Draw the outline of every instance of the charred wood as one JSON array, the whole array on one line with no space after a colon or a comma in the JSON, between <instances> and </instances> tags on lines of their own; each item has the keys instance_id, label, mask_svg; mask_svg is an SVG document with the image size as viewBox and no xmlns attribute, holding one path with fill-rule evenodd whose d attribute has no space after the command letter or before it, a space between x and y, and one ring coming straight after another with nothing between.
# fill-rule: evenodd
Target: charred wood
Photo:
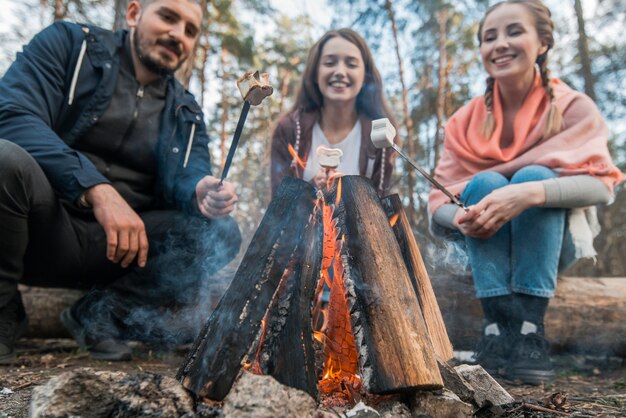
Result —
<instances>
[{"instance_id":1,"label":"charred wood","mask_svg":"<svg viewBox=\"0 0 626 418\"><path fill-rule=\"evenodd\" d=\"M302 243L307 225L315 206L315 193L313 187L308 183L288 177L281 184L249 246L230 286L201 332L187 358L177 375L177 379L189 390L197 395L221 401L226 396L241 368L241 362L259 334L262 320L284 274L298 247Z\"/></svg>"},{"instance_id":2,"label":"charred wood","mask_svg":"<svg viewBox=\"0 0 626 418\"><path fill-rule=\"evenodd\" d=\"M317 387L318 380L315 368L315 352L313 346L313 331L311 313L311 308L320 274L322 251L322 223L320 211L315 211L305 235L304 245L300 247L291 270L292 276L285 279L285 286L289 288L288 302L279 303L271 309L268 319L271 329L281 323L282 327L279 331L268 331L268 338L263 342L268 359L265 365L265 371L281 383L305 391L315 398L318 396Z\"/></svg>"}]
</instances>

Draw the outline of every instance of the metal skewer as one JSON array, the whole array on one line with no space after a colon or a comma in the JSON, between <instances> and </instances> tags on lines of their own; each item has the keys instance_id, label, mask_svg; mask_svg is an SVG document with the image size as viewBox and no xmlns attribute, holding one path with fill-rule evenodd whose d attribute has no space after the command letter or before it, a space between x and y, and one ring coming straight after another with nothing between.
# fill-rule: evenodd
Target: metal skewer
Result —
<instances>
[{"instance_id":1,"label":"metal skewer","mask_svg":"<svg viewBox=\"0 0 626 418\"><path fill-rule=\"evenodd\" d=\"M414 161L405 154L393 141L396 135L395 129L388 118L373 120L372 124L371 139L376 148L392 148L404 159L410 164L434 186L442 192L455 204L467 212L468 208L460 201L458 197L454 195L449 191Z\"/></svg>"}]
</instances>

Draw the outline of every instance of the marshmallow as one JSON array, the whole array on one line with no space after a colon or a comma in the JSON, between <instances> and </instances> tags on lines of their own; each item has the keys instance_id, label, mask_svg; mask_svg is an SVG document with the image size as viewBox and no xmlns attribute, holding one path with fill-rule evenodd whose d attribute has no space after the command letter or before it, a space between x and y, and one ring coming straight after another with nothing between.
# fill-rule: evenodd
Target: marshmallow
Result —
<instances>
[{"instance_id":1,"label":"marshmallow","mask_svg":"<svg viewBox=\"0 0 626 418\"><path fill-rule=\"evenodd\" d=\"M396 131L391 123L388 118L383 118L372 121L371 138L373 143L376 148L384 148L391 147L395 144L393 141L396 135Z\"/></svg>"},{"instance_id":2,"label":"marshmallow","mask_svg":"<svg viewBox=\"0 0 626 418\"><path fill-rule=\"evenodd\" d=\"M323 146L319 146L316 150L316 154L319 159L319 163L322 167L335 169L340 165L343 154L342 150L339 149L329 148Z\"/></svg>"},{"instance_id":3,"label":"marshmallow","mask_svg":"<svg viewBox=\"0 0 626 418\"><path fill-rule=\"evenodd\" d=\"M237 80L237 86L244 100L255 106L260 104L265 97L269 96L273 93L273 89L269 83L269 74L266 73L260 74L259 71L252 70L247 72Z\"/></svg>"}]
</instances>

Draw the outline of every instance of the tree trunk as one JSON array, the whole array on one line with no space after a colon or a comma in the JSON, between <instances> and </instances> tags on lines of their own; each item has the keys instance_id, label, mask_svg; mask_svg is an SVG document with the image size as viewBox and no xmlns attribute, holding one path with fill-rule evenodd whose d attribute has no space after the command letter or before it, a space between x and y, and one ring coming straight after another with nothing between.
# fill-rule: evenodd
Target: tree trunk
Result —
<instances>
[{"instance_id":1,"label":"tree trunk","mask_svg":"<svg viewBox=\"0 0 626 418\"><path fill-rule=\"evenodd\" d=\"M220 151L220 167L224 167L227 154L227 144L226 146L227 139L226 124L228 120L229 106L228 100L229 96L228 92L227 83L229 76L227 69L227 61L226 59L228 52L226 48L222 47L221 54L222 80L222 98L221 103L222 113L221 118Z\"/></svg>"},{"instance_id":2,"label":"tree trunk","mask_svg":"<svg viewBox=\"0 0 626 418\"><path fill-rule=\"evenodd\" d=\"M130 1L128 0L115 0L114 7L114 15L113 30L115 31L121 29L127 29L126 16L127 8Z\"/></svg>"},{"instance_id":3,"label":"tree trunk","mask_svg":"<svg viewBox=\"0 0 626 418\"><path fill-rule=\"evenodd\" d=\"M447 51L446 47L447 41L447 19L448 15L446 6L437 12L437 18L439 25L439 57L438 80L437 105L436 118L437 122L433 147L434 155L433 170L437 163L439 158L439 152L443 139L444 133L445 103L446 99L445 94L445 90L447 83Z\"/></svg>"},{"instance_id":4,"label":"tree trunk","mask_svg":"<svg viewBox=\"0 0 626 418\"><path fill-rule=\"evenodd\" d=\"M57 21L62 20L66 17L66 13L67 11L65 6L63 0L55 0L54 15L54 21Z\"/></svg>"},{"instance_id":5,"label":"tree trunk","mask_svg":"<svg viewBox=\"0 0 626 418\"><path fill-rule=\"evenodd\" d=\"M205 96L208 86L208 80L206 76L207 65L209 57L210 47L210 41L208 33L203 37L203 41L201 44L200 53L201 57L200 58L201 66L199 70L200 88L200 94L199 101L201 108L204 108L204 100Z\"/></svg>"},{"instance_id":6,"label":"tree trunk","mask_svg":"<svg viewBox=\"0 0 626 418\"><path fill-rule=\"evenodd\" d=\"M550 302L545 320L546 337L550 340L554 351L582 352L597 355L614 355L626 357L626 278L589 278L561 277L558 281L556 295ZM482 312L479 301L475 296L471 276L432 276L432 281L454 348L474 350L482 333Z\"/></svg>"},{"instance_id":7,"label":"tree trunk","mask_svg":"<svg viewBox=\"0 0 626 418\"><path fill-rule=\"evenodd\" d=\"M281 81L281 95L279 105L279 114L283 114L285 100L288 94L288 90L290 79L291 73L291 69L287 68L286 67L284 75Z\"/></svg>"},{"instance_id":8,"label":"tree trunk","mask_svg":"<svg viewBox=\"0 0 626 418\"><path fill-rule=\"evenodd\" d=\"M407 144L408 154L410 158L415 159L416 152L415 145L417 144L419 150L419 139L413 128L413 121L410 114L408 100L408 90L405 83L404 76L404 69L402 57L400 50L398 38L398 31L393 6L391 0L386 0L385 5L391 22L395 53L398 61L398 72L402 90L402 106L403 118L407 133ZM413 223L416 211L414 198L415 184L415 172L408 163L405 163L406 176L407 178L408 214L410 223Z\"/></svg>"},{"instance_id":9,"label":"tree trunk","mask_svg":"<svg viewBox=\"0 0 626 418\"><path fill-rule=\"evenodd\" d=\"M574 4L578 25L578 47L581 66L581 70L585 83L585 92L594 102L596 98L595 94L594 81L589 53L588 43L588 39L585 28L585 22L581 0L574 0Z\"/></svg>"},{"instance_id":10,"label":"tree trunk","mask_svg":"<svg viewBox=\"0 0 626 418\"><path fill-rule=\"evenodd\" d=\"M33 287L21 285L19 287L27 314L29 322L24 336L30 338L61 338L70 336L60 321L59 316L62 311L69 307L81 297L85 292L81 290Z\"/></svg>"}]
</instances>

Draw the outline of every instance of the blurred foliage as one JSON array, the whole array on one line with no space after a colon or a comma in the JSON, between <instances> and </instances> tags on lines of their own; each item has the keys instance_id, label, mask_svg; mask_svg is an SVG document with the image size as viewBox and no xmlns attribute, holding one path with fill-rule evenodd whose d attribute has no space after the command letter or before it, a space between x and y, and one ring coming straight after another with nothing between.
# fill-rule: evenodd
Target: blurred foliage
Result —
<instances>
[{"instance_id":1,"label":"blurred foliage","mask_svg":"<svg viewBox=\"0 0 626 418\"><path fill-rule=\"evenodd\" d=\"M203 32L191 65L189 88L204 106L208 129L213 140L210 150L216 176L221 172L220 163L228 149L243 104L234 82L246 71L253 68L269 73L275 93L260 106L251 109L229 179L238 184L240 200L236 216L247 239L252 236L269 202L269 149L273 127L281 115L287 112L293 103L309 48L328 27L319 26L317 17L274 8L271 3L254 0L205 0ZM480 65L476 37L477 23L490 3L482 0L458 0L451 2L440 0L395 0L393 4L398 36L398 48L404 62L404 78L411 119L414 127L418 162L430 170L436 165L434 150L437 122L436 114L439 83L445 83L444 117L448 117L472 97L482 93L486 76ZM585 2L583 6L597 102L611 129L610 145L617 163L626 170L626 92L623 81L626 77L626 42L621 34L626 22L626 0L598 0L597 5ZM386 96L400 122L402 113L402 92L392 30L385 0L346 0L341 2L318 4L319 10L334 16L331 27L349 26L362 34L370 46L384 81ZM626 240L625 192L621 186L617 191L616 204L600 210L601 221L606 228L596 243L600 254L597 265L584 265L573 272L588 275L626 275L626 263L622 253ZM0 34L0 73L7 68L22 44L53 19L56 1L25 0L12 6L13 18L2 17L4 29ZM565 3L548 0L557 26L555 50L551 54L551 72L579 90L584 88L577 48L577 31L573 0ZM398 159L392 184L405 203L411 195L417 203L414 214L410 214L419 242L433 246L425 253L436 254L441 244L430 239L426 209L429 184L418 175L415 187L408 189L407 167ZM62 0L65 18L113 27L114 6L122 0ZM445 8L448 14L445 28L447 64L444 80L438 77L440 28L437 21L437 12ZM286 3L292 8L301 7L305 1Z\"/></svg>"}]
</instances>

